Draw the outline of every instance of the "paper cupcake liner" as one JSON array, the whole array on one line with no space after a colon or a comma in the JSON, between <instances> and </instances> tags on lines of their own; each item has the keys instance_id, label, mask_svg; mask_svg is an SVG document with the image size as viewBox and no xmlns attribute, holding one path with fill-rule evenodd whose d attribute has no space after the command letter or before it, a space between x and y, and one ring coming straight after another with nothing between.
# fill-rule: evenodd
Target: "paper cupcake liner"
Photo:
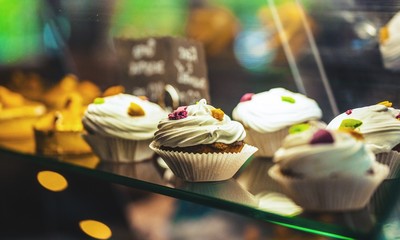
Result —
<instances>
[{"instance_id":1,"label":"paper cupcake liner","mask_svg":"<svg viewBox=\"0 0 400 240\"><path fill-rule=\"evenodd\" d=\"M283 185L284 189L289 197L290 197L300 206L307 210L314 211L341 211L361 209L367 205L372 195L381 182L385 179L389 172L389 168L383 164L375 163L373 167L374 171L374 175L356 176L350 176L339 178L297 179L285 176L281 173L278 165L274 165L268 172L271 177Z\"/></svg>"},{"instance_id":2,"label":"paper cupcake liner","mask_svg":"<svg viewBox=\"0 0 400 240\"><path fill-rule=\"evenodd\" d=\"M272 157L277 150L281 147L283 139L288 135L288 131L289 127L273 132L267 133L260 133L251 129L246 129L246 131L247 135L245 140L247 143L256 147L259 149L255 154L255 156L266 157Z\"/></svg>"},{"instance_id":3,"label":"paper cupcake liner","mask_svg":"<svg viewBox=\"0 0 400 240\"><path fill-rule=\"evenodd\" d=\"M119 138L108 137L99 135L91 134L84 134L83 137L86 141L91 147L93 151L102 161L111 162L124 162L124 163L141 161L149 159L154 155L153 151L148 147L152 140L130 140Z\"/></svg>"},{"instance_id":4,"label":"paper cupcake liner","mask_svg":"<svg viewBox=\"0 0 400 240\"><path fill-rule=\"evenodd\" d=\"M188 153L162 150L154 146L154 142L150 144L150 148L154 150L165 162L176 176L184 180L191 182L220 181L232 178L233 176L247 160L252 155L257 151L257 148L249 145L246 143L240 153Z\"/></svg>"},{"instance_id":5,"label":"paper cupcake liner","mask_svg":"<svg viewBox=\"0 0 400 240\"><path fill-rule=\"evenodd\" d=\"M389 172L389 176L388 174L387 179L391 179L398 178L400 177L400 153L396 151L389 151L391 152L380 153L376 154L376 161L378 161L378 162L386 165L389 166L390 171Z\"/></svg>"}]
</instances>

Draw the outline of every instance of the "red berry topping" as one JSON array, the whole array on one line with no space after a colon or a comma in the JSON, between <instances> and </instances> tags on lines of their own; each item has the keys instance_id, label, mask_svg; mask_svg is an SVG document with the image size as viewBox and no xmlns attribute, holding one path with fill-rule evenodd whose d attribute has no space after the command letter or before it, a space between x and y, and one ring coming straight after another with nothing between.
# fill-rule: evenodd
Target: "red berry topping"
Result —
<instances>
[{"instance_id":1,"label":"red berry topping","mask_svg":"<svg viewBox=\"0 0 400 240\"><path fill-rule=\"evenodd\" d=\"M186 112L187 106L181 106L183 107L179 107L167 116L171 120L176 120L183 119L187 117L187 110Z\"/></svg>"},{"instance_id":2,"label":"red berry topping","mask_svg":"<svg viewBox=\"0 0 400 240\"><path fill-rule=\"evenodd\" d=\"M310 144L320 144L329 143L333 143L334 141L332 134L328 131L324 129L320 129L315 133L314 134L310 142Z\"/></svg>"},{"instance_id":3,"label":"red berry topping","mask_svg":"<svg viewBox=\"0 0 400 240\"><path fill-rule=\"evenodd\" d=\"M400 115L399 113L396 117L396 119L400 120Z\"/></svg>"},{"instance_id":4,"label":"red berry topping","mask_svg":"<svg viewBox=\"0 0 400 240\"><path fill-rule=\"evenodd\" d=\"M352 113L352 109L350 109L345 112L348 116L349 115Z\"/></svg>"},{"instance_id":5,"label":"red berry topping","mask_svg":"<svg viewBox=\"0 0 400 240\"><path fill-rule=\"evenodd\" d=\"M254 94L255 93L247 93L245 94L241 97L240 102L244 102L249 101L251 100Z\"/></svg>"}]
</instances>

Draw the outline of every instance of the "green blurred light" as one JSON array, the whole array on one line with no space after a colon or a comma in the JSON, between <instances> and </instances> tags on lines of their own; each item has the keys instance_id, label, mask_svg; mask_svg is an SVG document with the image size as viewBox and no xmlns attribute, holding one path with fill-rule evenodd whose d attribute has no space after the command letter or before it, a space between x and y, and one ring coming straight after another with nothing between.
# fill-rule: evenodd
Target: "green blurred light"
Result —
<instances>
[{"instance_id":1,"label":"green blurred light","mask_svg":"<svg viewBox=\"0 0 400 240\"><path fill-rule=\"evenodd\" d=\"M112 32L113 36L124 37L142 38L152 36L163 36L167 35L171 36L182 36L184 33L187 15L188 1L184 0L160 0L156 1L142 0L122 0L117 2L117 3L113 17Z\"/></svg>"},{"instance_id":2,"label":"green blurred light","mask_svg":"<svg viewBox=\"0 0 400 240\"><path fill-rule=\"evenodd\" d=\"M311 233L313 234L320 235L328 237L330 237L338 239L352 240L356 238L352 238L336 234L332 233L330 233L314 229L311 229L294 225L290 224L273 221L269 221L272 223L279 225L297 230L298 230Z\"/></svg>"},{"instance_id":3,"label":"green blurred light","mask_svg":"<svg viewBox=\"0 0 400 240\"><path fill-rule=\"evenodd\" d=\"M40 31L38 10L41 2L36 0L20 0L16 1L4 0L0 0L0 10L1 14L0 21L0 63L11 63L25 59L25 58L36 54L40 49L40 43L41 35Z\"/></svg>"}]
</instances>

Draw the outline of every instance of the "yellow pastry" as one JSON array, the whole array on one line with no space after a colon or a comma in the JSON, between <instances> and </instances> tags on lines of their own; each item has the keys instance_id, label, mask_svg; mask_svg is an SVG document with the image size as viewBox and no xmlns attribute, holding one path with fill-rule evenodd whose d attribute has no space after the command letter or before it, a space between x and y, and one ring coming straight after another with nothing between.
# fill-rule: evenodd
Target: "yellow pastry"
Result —
<instances>
[{"instance_id":1,"label":"yellow pastry","mask_svg":"<svg viewBox=\"0 0 400 240\"><path fill-rule=\"evenodd\" d=\"M81 122L82 115L84 111L84 108L82 104L82 98L78 93L73 93L68 96L63 109L50 112L44 116L35 124L34 128L36 148L37 153L46 155L81 154L90 153L91 149L83 139L81 136L83 132L83 126Z\"/></svg>"},{"instance_id":2,"label":"yellow pastry","mask_svg":"<svg viewBox=\"0 0 400 240\"><path fill-rule=\"evenodd\" d=\"M4 87L0 85L0 140L12 140L33 139L33 132L32 127L39 117L45 113L46 109L43 104L25 99L23 96Z\"/></svg>"}]
</instances>

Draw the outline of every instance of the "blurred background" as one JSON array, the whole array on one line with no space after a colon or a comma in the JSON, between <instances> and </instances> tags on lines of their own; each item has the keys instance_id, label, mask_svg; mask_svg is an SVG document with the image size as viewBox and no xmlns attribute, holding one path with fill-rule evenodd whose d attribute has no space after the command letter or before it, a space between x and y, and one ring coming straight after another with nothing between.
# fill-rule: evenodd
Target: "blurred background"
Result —
<instances>
[{"instance_id":1,"label":"blurred background","mask_svg":"<svg viewBox=\"0 0 400 240\"><path fill-rule=\"evenodd\" d=\"M244 93L265 91L273 87L284 87L290 90L304 93L318 101L324 112L324 120L329 121L336 112L388 99L398 104L397 84L398 70L384 68L379 50L379 32L398 11L400 5L394 1L384 1L380 4L373 1L342 0L336 1L289 0L257 0L249 2L244 0L219 0L215 1L197 0L150 1L108 0L71 2L63 0L22 0L15 3L5 0L0 0L1 15L0 24L0 81L16 89L39 82L44 89L59 81L68 73L76 74L80 80L89 80L97 84L101 89L124 82L119 67L120 63L115 49L114 38L138 39L161 36L173 36L194 39L202 43L205 49L211 100L213 104L222 108L229 114ZM223 98L220 92L228 86Z\"/></svg>"},{"instance_id":2,"label":"blurred background","mask_svg":"<svg viewBox=\"0 0 400 240\"><path fill-rule=\"evenodd\" d=\"M40 100L44 93L59 82L68 74L74 74L79 79L92 81L102 90L117 84L126 84L120 69L121 61L116 52L115 38L134 39L169 36L193 39L200 42L204 48L210 99L212 104L223 109L229 116L243 94L251 92L258 93L274 87L283 87L293 91L303 93L316 100L322 108L325 122L331 120L336 114L345 110L388 100L396 107L400 107L398 56L397 50L387 60L380 50L386 37L382 41L382 30L400 9L399 1L336 0L328 1L306 0L160 0L156 1L140 0L84 0L78 1L56 0L0 0L0 84L21 93L29 99ZM115 239L327 239L252 220L244 217L159 195L119 186L75 175L68 177L77 183L73 189L56 200L30 180L39 167L26 163L20 166L13 156L3 156L3 176L11 172L25 177L2 181L2 191L10 197L0 202L4 216L12 216L9 221L3 221L0 238L9 239L75 239L86 238L78 230L59 226L68 225L84 212L91 216L95 215L114 223L118 230ZM21 215L25 226L32 226L21 232ZM216 227L205 232L212 223ZM11 194L17 188L9 186L18 186L17 194ZM28 203L20 199L32 198ZM384 64L385 59L393 64ZM60 218L66 221L60 224ZM58 215L60 208L63 215Z\"/></svg>"}]
</instances>

